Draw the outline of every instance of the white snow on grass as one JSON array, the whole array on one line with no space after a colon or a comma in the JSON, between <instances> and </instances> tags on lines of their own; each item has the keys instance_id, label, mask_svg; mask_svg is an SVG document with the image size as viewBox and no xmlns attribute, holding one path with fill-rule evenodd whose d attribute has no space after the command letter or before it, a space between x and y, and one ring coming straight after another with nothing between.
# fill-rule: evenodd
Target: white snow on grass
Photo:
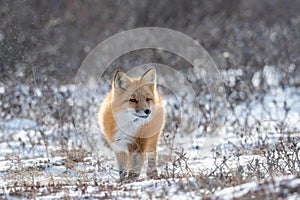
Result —
<instances>
[{"instance_id":1,"label":"white snow on grass","mask_svg":"<svg viewBox=\"0 0 300 200\"><path fill-rule=\"evenodd\" d=\"M260 147L268 148L276 146L280 138L288 140L290 136L297 139L295 148L300 149L299 135L300 123L300 105L299 101L300 89L296 88L288 88L284 90L277 88L264 95L263 102L254 100L248 104L239 104L232 113L228 114L227 121L233 119L235 115L240 117L241 125L245 122L247 109L251 115L249 119L249 127L243 127L233 126L229 123L225 123L222 138L214 138L201 133L190 134L185 137L178 137L173 144L179 152L175 153L169 145L160 141L158 167L160 174L173 173L174 177L162 177L157 180L148 179L145 174L147 168L143 167L141 176L136 182L126 183L118 183L118 170L115 158L103 142L98 143L96 158L89 154L73 158L78 152L74 150L78 141L85 140L76 134L75 126L66 124L60 127L56 127L38 124L35 120L24 118L15 118L0 121L0 197L4 198L13 199L12 193L30 194L28 187L35 187L36 196L41 199L76 198L149 199L200 199L201 195L218 199L224 199L241 198L259 191L264 187L271 193L278 193L282 184L287 190L300 187L300 180L294 176L285 176L272 178L263 167L267 160ZM222 189L217 185L212 189L208 190L197 175L222 174L234 176L233 172L240 167L242 176L252 171L250 164L259 166L260 173L265 173L261 181L257 182L248 178L245 183L232 187L226 187ZM291 132L284 135L278 131L278 122L286 123L285 129ZM62 86L56 91L65 93L76 90L73 86ZM171 110L176 102L173 98L171 105L166 104L167 110ZM88 127L92 134L100 134L97 129ZM214 182L214 176L207 177L207 182ZM43 95L41 90L34 90L37 96ZM69 99L67 104L74 105L73 100ZM83 100L78 103L82 106L87 102ZM24 91L28 93L28 87L22 87ZM290 194L290 197L300 197L296 194ZM80 150L89 150L83 145ZM269 84L276 85L277 79ZM187 123L189 119L185 118L182 123ZM181 153L179 146L185 147ZM285 113L287 106L289 110L286 116ZM83 91L87 98L88 91ZM244 133L243 137L236 133ZM278 160L283 155L277 155ZM265 70L272 70L271 66ZM299 171L299 166L294 168ZM275 182L270 185L270 180ZM43 136L39 131L43 130ZM221 164L224 168L218 168ZM88 133L86 137L90 139ZM212 147L214 151L209 151ZM56 138L65 138L60 140Z\"/></svg>"},{"instance_id":2,"label":"white snow on grass","mask_svg":"<svg viewBox=\"0 0 300 200\"><path fill-rule=\"evenodd\" d=\"M300 188L300 179L295 177L295 176L290 175L292 176L285 176L272 178L271 180L267 180L256 182L251 182L239 185L238 186L225 188L221 190L216 191L212 197L212 199L231 199L248 198L253 197L258 194L258 195L269 194L267 193L273 194L282 192L283 193L287 193L284 195L288 196L289 194L288 189L295 189ZM297 197L299 198L300 196L298 193ZM283 190L284 187L286 191Z\"/></svg>"},{"instance_id":3,"label":"white snow on grass","mask_svg":"<svg viewBox=\"0 0 300 200\"><path fill-rule=\"evenodd\" d=\"M34 130L37 126L37 122L34 121L34 120L23 118L12 118L14 119L0 121L0 128L6 130Z\"/></svg>"}]
</instances>

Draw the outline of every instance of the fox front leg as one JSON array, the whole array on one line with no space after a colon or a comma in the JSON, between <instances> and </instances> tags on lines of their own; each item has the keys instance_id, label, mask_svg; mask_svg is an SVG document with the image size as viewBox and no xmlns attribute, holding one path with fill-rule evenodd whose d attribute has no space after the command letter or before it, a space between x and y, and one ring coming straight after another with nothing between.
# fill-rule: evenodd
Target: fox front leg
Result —
<instances>
[{"instance_id":1,"label":"fox front leg","mask_svg":"<svg viewBox=\"0 0 300 200\"><path fill-rule=\"evenodd\" d=\"M128 178L130 179L134 179L139 177L143 164L144 160L144 156L142 152L132 152L134 153L130 153L129 160L129 166L130 164Z\"/></svg>"},{"instance_id":2,"label":"fox front leg","mask_svg":"<svg viewBox=\"0 0 300 200\"><path fill-rule=\"evenodd\" d=\"M127 175L127 170L128 160L128 156L126 152L121 151L119 152L115 152L118 164L119 172L120 182L124 181Z\"/></svg>"},{"instance_id":3,"label":"fox front leg","mask_svg":"<svg viewBox=\"0 0 300 200\"><path fill-rule=\"evenodd\" d=\"M156 178L158 177L157 164L157 155L156 151L152 152L149 152L148 155L148 161L147 172L146 172L148 177L151 178Z\"/></svg>"},{"instance_id":4,"label":"fox front leg","mask_svg":"<svg viewBox=\"0 0 300 200\"><path fill-rule=\"evenodd\" d=\"M146 173L149 178L156 178L158 177L157 164L157 148L158 138L160 134L158 134L154 136L154 138L150 144L148 148L148 164Z\"/></svg>"}]
</instances>

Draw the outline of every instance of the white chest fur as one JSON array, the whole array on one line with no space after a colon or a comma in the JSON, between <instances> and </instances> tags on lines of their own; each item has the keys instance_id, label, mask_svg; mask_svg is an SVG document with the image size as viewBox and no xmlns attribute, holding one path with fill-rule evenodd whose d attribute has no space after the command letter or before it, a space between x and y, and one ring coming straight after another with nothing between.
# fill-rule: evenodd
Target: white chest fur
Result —
<instances>
[{"instance_id":1,"label":"white chest fur","mask_svg":"<svg viewBox=\"0 0 300 200\"><path fill-rule=\"evenodd\" d=\"M113 137L112 146L113 149L117 151L128 151L128 145L133 143L134 142L134 138L133 138L137 133L141 126L148 122L149 122L151 116L145 119L137 117L132 113L136 112L132 109L128 109L127 111L114 113L114 118L116 122L115 133Z\"/></svg>"}]
</instances>

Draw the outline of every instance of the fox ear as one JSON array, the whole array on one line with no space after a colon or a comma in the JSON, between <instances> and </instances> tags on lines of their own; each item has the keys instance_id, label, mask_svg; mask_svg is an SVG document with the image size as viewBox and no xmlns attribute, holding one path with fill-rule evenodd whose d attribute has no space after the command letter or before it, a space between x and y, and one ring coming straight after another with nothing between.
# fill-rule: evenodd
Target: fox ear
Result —
<instances>
[{"instance_id":1,"label":"fox ear","mask_svg":"<svg viewBox=\"0 0 300 200\"><path fill-rule=\"evenodd\" d=\"M123 71L119 70L117 71L116 72L114 78L114 87L119 90L123 91L127 91L126 90L130 83L130 79Z\"/></svg>"},{"instance_id":2,"label":"fox ear","mask_svg":"<svg viewBox=\"0 0 300 200\"><path fill-rule=\"evenodd\" d=\"M141 79L142 79L143 83L148 84L153 84L155 87L156 83L156 69L153 67L152 67L147 71L145 72Z\"/></svg>"}]
</instances>

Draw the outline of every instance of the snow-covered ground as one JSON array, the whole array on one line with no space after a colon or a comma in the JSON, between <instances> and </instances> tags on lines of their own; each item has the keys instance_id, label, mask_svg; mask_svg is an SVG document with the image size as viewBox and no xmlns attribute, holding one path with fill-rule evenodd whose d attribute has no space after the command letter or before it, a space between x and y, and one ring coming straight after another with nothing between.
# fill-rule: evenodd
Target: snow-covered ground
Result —
<instances>
[{"instance_id":1,"label":"snow-covered ground","mask_svg":"<svg viewBox=\"0 0 300 200\"><path fill-rule=\"evenodd\" d=\"M90 127L86 129L85 136L80 134L72 122L67 120L59 125L54 121L58 119L63 120L64 113L58 113L58 118L47 109L49 116L41 116L41 118L9 117L0 121L0 193L2 198L36 198L54 199L66 197L128 199L198 199L202 198L223 199L260 197L265 198L287 198L294 199L300 196L300 180L299 176L300 168L299 154L300 148L299 122L300 118L300 105L298 99L300 92L299 88L289 88L285 89L272 89L264 96L262 101L254 99L248 102L238 104L234 110L229 110L219 138L215 138L205 134L185 135L168 127L161 139L159 149L159 163L160 179L152 180L146 177L144 167L139 181L128 183L118 183L118 176L115 158L100 136L97 148L89 148L84 141L98 133L97 127ZM57 106L65 104L70 106L74 104L70 94L76 90L74 86L70 85L51 89ZM48 91L41 88L35 88L32 103L43 109L38 98ZM26 99L30 92L27 86L21 86L16 89L20 94L23 104L31 100ZM177 101L171 96L165 96L166 110L172 110ZM164 137L169 134L175 134L175 142L171 147ZM202 148L209 139L214 140L213 146ZM181 123L188 119L187 113L183 113ZM3 98L2 112L8 106ZM8 88L2 87L1 91L3 95ZM24 105L22 112L26 112L28 108ZM103 95L93 100L97 102ZM93 115L88 119L93 123ZM95 109L92 102L88 105ZM237 119L237 124L230 123ZM169 114L169 118L176 117Z\"/></svg>"}]
</instances>

